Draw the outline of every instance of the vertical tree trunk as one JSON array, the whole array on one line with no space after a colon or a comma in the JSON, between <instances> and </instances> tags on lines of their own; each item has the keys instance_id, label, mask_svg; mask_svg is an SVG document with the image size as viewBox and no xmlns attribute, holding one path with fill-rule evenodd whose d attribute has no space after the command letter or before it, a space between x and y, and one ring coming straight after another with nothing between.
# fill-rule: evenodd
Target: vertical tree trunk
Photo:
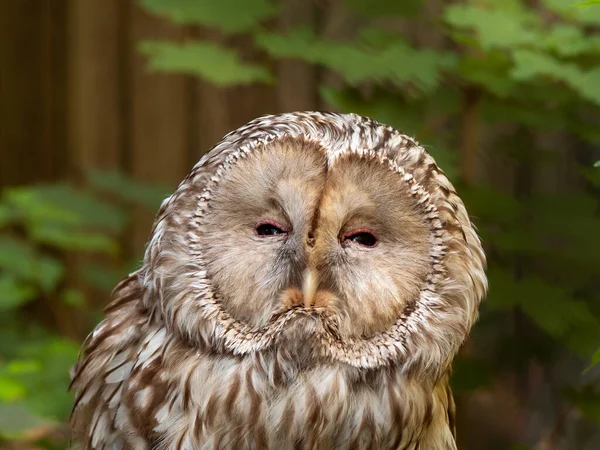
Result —
<instances>
[{"instance_id":1,"label":"vertical tree trunk","mask_svg":"<svg viewBox=\"0 0 600 450\"><path fill-rule=\"evenodd\" d=\"M326 8L320 11L320 15L317 27L320 34L325 37L333 39L340 39L342 40L350 38L356 30L357 26L348 10L344 1L340 0L332 0L326 3ZM327 69L321 69L318 75L318 86L325 86L340 90L344 87L344 83L340 76ZM326 110L333 108L320 98L318 108Z\"/></svg>"},{"instance_id":2,"label":"vertical tree trunk","mask_svg":"<svg viewBox=\"0 0 600 450\"><path fill-rule=\"evenodd\" d=\"M196 122L191 124L198 131L194 133L197 140L193 149L192 158L196 161L213 146L229 131L230 117L230 109L228 103L228 94L227 89L215 86L208 82L197 78L196 77L193 81L196 98L196 105L197 111ZM203 30L198 33L200 39L215 41L219 43L224 43L220 34L212 30Z\"/></svg>"},{"instance_id":3,"label":"vertical tree trunk","mask_svg":"<svg viewBox=\"0 0 600 450\"><path fill-rule=\"evenodd\" d=\"M124 93L120 90L120 80L125 62L120 58L121 47L125 44L121 27L121 15L120 0L107 0L100 2L93 0L69 0L69 114L69 139L70 161L74 170L80 174L93 168L122 169L121 164L122 154L127 152L126 144L123 140L129 119L124 115L123 100Z\"/></svg>"},{"instance_id":4,"label":"vertical tree trunk","mask_svg":"<svg viewBox=\"0 0 600 450\"><path fill-rule=\"evenodd\" d=\"M136 49L137 44L145 39L177 39L183 36L184 30L173 26L165 20L150 16L136 6L137 2L131 1L131 42L129 48L131 79L129 90L131 97L131 144L128 171L137 180L156 182L175 188L189 169L188 164L188 125L186 115L188 87L185 76L177 75L148 73L143 56ZM140 254L150 233L155 211L150 212L139 209L134 214L131 244L130 250L135 255Z\"/></svg>"},{"instance_id":5,"label":"vertical tree trunk","mask_svg":"<svg viewBox=\"0 0 600 450\"><path fill-rule=\"evenodd\" d=\"M120 170L122 156L127 150L124 140L128 123L122 107L124 94L120 87L120 77L123 71L120 50L123 46L122 17L119 0L108 0L101 2L90 0L68 0L68 18L67 69L69 82L68 99L68 136L69 170L68 177L71 181L83 179L89 171L94 169ZM101 308L107 303L108 299L81 281L79 274L81 268L88 264L117 264L113 258L97 255L74 254L70 253L64 256L68 267L69 284L83 290L89 305L96 305ZM70 322L79 325L78 333L84 336L90 331L82 327L84 321L76 321L71 311Z\"/></svg>"},{"instance_id":6,"label":"vertical tree trunk","mask_svg":"<svg viewBox=\"0 0 600 450\"><path fill-rule=\"evenodd\" d=\"M463 106L461 132L461 172L462 180L468 185L475 185L477 181L478 167L479 163L478 159L480 143L479 141L480 129L480 118L481 92L474 88L466 88L463 93Z\"/></svg>"},{"instance_id":7,"label":"vertical tree trunk","mask_svg":"<svg viewBox=\"0 0 600 450\"><path fill-rule=\"evenodd\" d=\"M66 106L65 94L67 84L65 71L66 13L66 0L21 1L0 1L0 185L14 185L40 182L59 178L65 174L66 154L65 110Z\"/></svg>"},{"instance_id":8,"label":"vertical tree trunk","mask_svg":"<svg viewBox=\"0 0 600 450\"><path fill-rule=\"evenodd\" d=\"M317 109L318 100L317 81L317 73L316 68L305 62L294 60L279 60L277 64L277 106L279 111L286 112L309 110ZM285 0L282 4L282 9L279 20L281 28L286 31L297 26L307 27L311 29L315 29L315 7L313 3L302 0Z\"/></svg>"}]
</instances>

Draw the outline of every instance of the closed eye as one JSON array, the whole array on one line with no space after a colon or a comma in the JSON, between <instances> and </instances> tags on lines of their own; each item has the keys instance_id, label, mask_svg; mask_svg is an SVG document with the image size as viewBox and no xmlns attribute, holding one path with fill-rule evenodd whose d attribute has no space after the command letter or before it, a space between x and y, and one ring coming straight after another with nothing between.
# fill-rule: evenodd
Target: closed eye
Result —
<instances>
[{"instance_id":1,"label":"closed eye","mask_svg":"<svg viewBox=\"0 0 600 450\"><path fill-rule=\"evenodd\" d=\"M265 237L284 236L289 234L289 230L283 225L278 222L271 220L266 220L258 223L255 227L255 232L257 236L261 237Z\"/></svg>"},{"instance_id":2,"label":"closed eye","mask_svg":"<svg viewBox=\"0 0 600 450\"><path fill-rule=\"evenodd\" d=\"M377 246L378 240L374 233L370 230L366 229L357 229L359 230L354 230L348 233L344 234L342 241L344 243L358 244L363 247L373 248Z\"/></svg>"}]
</instances>

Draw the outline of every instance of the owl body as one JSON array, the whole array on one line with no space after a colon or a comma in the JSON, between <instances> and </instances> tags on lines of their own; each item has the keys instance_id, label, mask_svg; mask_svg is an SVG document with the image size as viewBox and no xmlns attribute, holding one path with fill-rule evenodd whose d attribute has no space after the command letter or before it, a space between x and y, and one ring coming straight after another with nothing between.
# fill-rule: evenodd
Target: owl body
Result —
<instances>
[{"instance_id":1,"label":"owl body","mask_svg":"<svg viewBox=\"0 0 600 450\"><path fill-rule=\"evenodd\" d=\"M92 333L72 379L76 397L72 420L75 439L86 449L454 449L453 401L448 382L451 361L470 329L486 289L483 251L459 197L431 157L409 137L365 117L327 113L295 113L258 119L228 135L200 161L158 213L142 268L118 284L104 321Z\"/></svg>"}]
</instances>

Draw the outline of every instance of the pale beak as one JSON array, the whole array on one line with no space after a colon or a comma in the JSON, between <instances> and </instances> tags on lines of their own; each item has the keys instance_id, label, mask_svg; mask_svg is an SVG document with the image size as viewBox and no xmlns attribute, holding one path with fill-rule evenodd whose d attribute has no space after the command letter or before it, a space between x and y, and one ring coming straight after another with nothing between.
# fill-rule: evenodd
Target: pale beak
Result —
<instances>
[{"instance_id":1,"label":"pale beak","mask_svg":"<svg viewBox=\"0 0 600 450\"><path fill-rule=\"evenodd\" d=\"M304 272L303 277L303 282L302 291L304 303L305 308L310 308L312 304L314 296L316 292L318 284L316 273L312 269L307 268Z\"/></svg>"}]
</instances>

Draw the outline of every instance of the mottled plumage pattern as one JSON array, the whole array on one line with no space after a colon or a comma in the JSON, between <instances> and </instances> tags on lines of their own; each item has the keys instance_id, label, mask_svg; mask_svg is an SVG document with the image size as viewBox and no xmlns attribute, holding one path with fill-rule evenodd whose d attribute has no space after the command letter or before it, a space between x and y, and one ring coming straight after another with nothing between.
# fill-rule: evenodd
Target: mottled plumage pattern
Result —
<instances>
[{"instance_id":1,"label":"mottled plumage pattern","mask_svg":"<svg viewBox=\"0 0 600 450\"><path fill-rule=\"evenodd\" d=\"M202 159L159 210L142 268L122 281L116 288L104 321L92 333L74 373L75 405L72 418L74 439L83 449L455 449L452 395L448 385L451 363L477 316L478 306L486 291L485 256L461 199L432 158L415 141L393 129L361 116L309 112L262 117L229 134ZM378 239L375 245L360 245L346 236L366 230ZM276 224L282 235L258 236L259 224Z\"/></svg>"}]
</instances>

